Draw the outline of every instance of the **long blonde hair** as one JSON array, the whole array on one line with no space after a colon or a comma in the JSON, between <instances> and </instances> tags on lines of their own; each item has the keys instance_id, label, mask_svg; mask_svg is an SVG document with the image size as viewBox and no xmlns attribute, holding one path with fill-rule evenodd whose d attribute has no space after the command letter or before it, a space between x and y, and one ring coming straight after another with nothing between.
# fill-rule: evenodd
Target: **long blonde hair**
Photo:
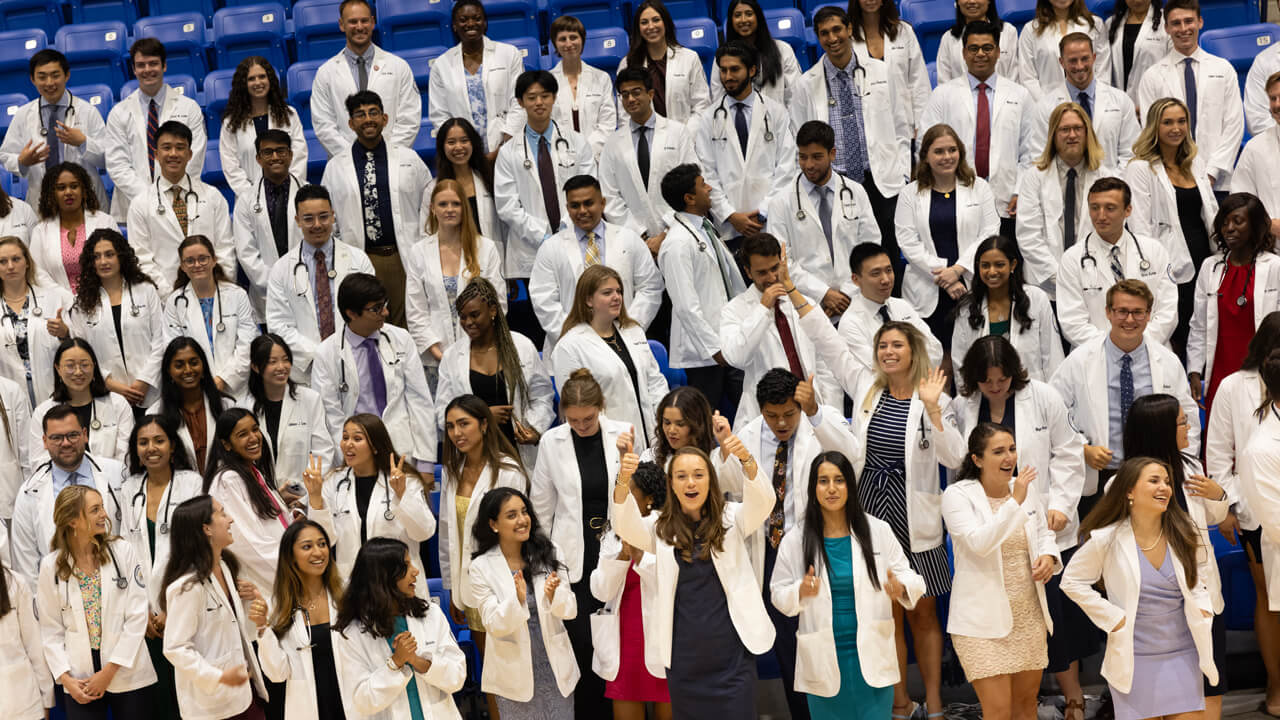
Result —
<instances>
[{"instance_id":1,"label":"long blonde hair","mask_svg":"<svg viewBox=\"0 0 1280 720\"><path fill-rule=\"evenodd\" d=\"M889 331L898 331L906 337L911 354L911 360L909 369L911 386L915 388L926 378L931 370L926 342L920 331L910 323L897 321L890 321L883 324L875 334L872 349L875 353L883 336ZM875 380L862 402L861 408L866 411L882 391L889 386L889 377L880 367L878 362L875 362Z\"/></svg>"},{"instance_id":2,"label":"long blonde hair","mask_svg":"<svg viewBox=\"0 0 1280 720\"><path fill-rule=\"evenodd\" d=\"M57 578L66 581L71 577L75 564L72 542L75 529L71 527L71 523L84 517L90 493L102 499L101 495L95 488L82 485L69 485L62 490L55 499L53 517L55 524L55 531L50 543L50 551L56 553L55 570ZM109 518L106 534L94 535L90 542L93 556L99 567L111 561L108 544L114 537L111 531Z\"/></svg>"},{"instance_id":3,"label":"long blonde hair","mask_svg":"<svg viewBox=\"0 0 1280 720\"><path fill-rule=\"evenodd\" d=\"M1154 167L1163 163L1159 140L1159 127L1164 111L1174 107L1182 109L1190 121L1189 108L1180 100L1169 96L1154 101L1148 109L1145 125L1133 146L1134 158L1130 162L1145 161ZM1192 163L1198 151L1188 126L1188 130L1175 154L1175 164L1183 172L1189 175L1192 171Z\"/></svg>"},{"instance_id":4,"label":"long blonde hair","mask_svg":"<svg viewBox=\"0 0 1280 720\"><path fill-rule=\"evenodd\" d=\"M1044 150L1035 163L1035 167L1042 171L1047 170L1058 155L1055 142L1055 136L1067 112L1073 112L1082 120L1085 130L1084 164L1087 170L1096 171L1101 165L1105 153L1098 139L1089 116L1079 104L1072 102L1063 102L1054 108L1049 119L1047 139Z\"/></svg>"},{"instance_id":5,"label":"long blonde hair","mask_svg":"<svg viewBox=\"0 0 1280 720\"><path fill-rule=\"evenodd\" d=\"M576 286L573 300L561 330L562 338L572 328L584 323L590 324L592 317L592 311L589 306L590 299L609 278L618 281L620 292L625 287L621 276L615 269L602 264L596 264L586 269L579 277ZM627 313L624 298L617 321L620 328L638 324Z\"/></svg>"},{"instance_id":6,"label":"long blonde hair","mask_svg":"<svg viewBox=\"0 0 1280 720\"><path fill-rule=\"evenodd\" d=\"M440 225L433 210L436 196L447 189L455 192L461 204L461 217L460 238L464 265L470 277L479 277L481 273L478 257L478 240L479 234L475 220L472 216L470 207L460 183L452 179L439 179L433 187L428 204L426 231L431 234L438 234Z\"/></svg>"}]
</instances>

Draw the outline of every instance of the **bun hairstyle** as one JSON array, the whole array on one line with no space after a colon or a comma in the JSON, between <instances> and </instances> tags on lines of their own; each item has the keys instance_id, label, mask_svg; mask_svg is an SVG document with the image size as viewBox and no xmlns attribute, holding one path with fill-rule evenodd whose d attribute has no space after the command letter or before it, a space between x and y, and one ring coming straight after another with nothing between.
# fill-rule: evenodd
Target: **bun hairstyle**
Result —
<instances>
[{"instance_id":1,"label":"bun hairstyle","mask_svg":"<svg viewBox=\"0 0 1280 720\"><path fill-rule=\"evenodd\" d=\"M661 510L665 503L666 498L667 478L661 467L652 461L642 461L637 466L632 476L631 483L635 486L650 499L650 510Z\"/></svg>"},{"instance_id":2,"label":"bun hairstyle","mask_svg":"<svg viewBox=\"0 0 1280 720\"><path fill-rule=\"evenodd\" d=\"M560 390L560 411L572 407L593 407L603 411L607 405L602 388L589 370L585 368L580 368L573 371Z\"/></svg>"}]
</instances>

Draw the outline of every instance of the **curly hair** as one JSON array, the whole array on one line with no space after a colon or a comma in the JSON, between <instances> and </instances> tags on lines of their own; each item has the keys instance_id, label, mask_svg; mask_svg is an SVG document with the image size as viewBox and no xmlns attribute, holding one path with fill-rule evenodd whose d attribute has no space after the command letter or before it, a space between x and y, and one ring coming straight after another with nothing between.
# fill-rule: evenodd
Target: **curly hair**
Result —
<instances>
[{"instance_id":1,"label":"curly hair","mask_svg":"<svg viewBox=\"0 0 1280 720\"><path fill-rule=\"evenodd\" d=\"M278 127L288 127L291 121L289 112L277 73L267 59L261 56L251 56L242 60L237 66L233 74L231 91L224 112L224 123L230 131L236 132L252 124L252 103L247 86L248 74L252 67L261 66L266 72L269 84L267 95L268 113L274 125Z\"/></svg>"},{"instance_id":2,"label":"curly hair","mask_svg":"<svg viewBox=\"0 0 1280 720\"><path fill-rule=\"evenodd\" d=\"M96 315L99 305L102 283L96 269L94 260L95 248L102 241L110 242L117 255L121 275L127 285L134 286L149 283L155 286L154 280L141 270L136 253L123 235L114 228L101 228L91 233L81 252L79 282L73 307L89 316Z\"/></svg>"},{"instance_id":3,"label":"curly hair","mask_svg":"<svg viewBox=\"0 0 1280 720\"><path fill-rule=\"evenodd\" d=\"M37 209L39 217L43 220L48 220L60 217L57 201L55 197L55 187L60 177L63 172L70 172L80 184L82 195L82 204L81 209L86 212L95 212L101 209L100 201L91 183L89 174L81 165L71 162L63 162L54 166L46 172L42 181Z\"/></svg>"}]
</instances>

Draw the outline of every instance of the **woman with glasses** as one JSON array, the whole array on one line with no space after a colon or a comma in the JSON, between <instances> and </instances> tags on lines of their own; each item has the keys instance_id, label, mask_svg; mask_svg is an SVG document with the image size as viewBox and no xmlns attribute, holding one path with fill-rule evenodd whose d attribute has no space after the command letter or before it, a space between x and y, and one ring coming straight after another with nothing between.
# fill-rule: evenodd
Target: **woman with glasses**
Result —
<instances>
[{"instance_id":1,"label":"woman with glasses","mask_svg":"<svg viewBox=\"0 0 1280 720\"><path fill-rule=\"evenodd\" d=\"M95 458L105 458L125 462L128 452L128 439L134 424L133 409L122 396L109 392L102 376L94 349L84 340L79 338L68 338L59 345L53 360L55 371L54 389L50 398L36 407L32 415L33 422L28 427L28 446L33 453L32 458L37 464L48 458L42 440L44 414L57 404L68 403L75 411L89 435L88 453Z\"/></svg>"}]
</instances>

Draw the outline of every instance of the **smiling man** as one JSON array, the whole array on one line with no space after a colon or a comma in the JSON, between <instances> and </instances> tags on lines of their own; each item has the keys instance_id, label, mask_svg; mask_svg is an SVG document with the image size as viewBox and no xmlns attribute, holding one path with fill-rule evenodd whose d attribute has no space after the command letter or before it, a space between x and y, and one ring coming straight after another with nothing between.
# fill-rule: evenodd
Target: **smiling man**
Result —
<instances>
[{"instance_id":1,"label":"smiling man","mask_svg":"<svg viewBox=\"0 0 1280 720\"><path fill-rule=\"evenodd\" d=\"M907 322L917 328L925 339L931 366L939 366L943 358L943 347L922 317L907 300L891 296L895 283L894 270L886 250L877 244L866 242L855 245L848 258L852 283L859 291L852 298L839 326L839 333L853 357L869 371L874 371L874 338L881 325L890 321Z\"/></svg>"},{"instance_id":2,"label":"smiling man","mask_svg":"<svg viewBox=\"0 0 1280 720\"><path fill-rule=\"evenodd\" d=\"M300 230L294 221L294 195L300 188L289 172L293 156L290 136L282 129L269 129L254 138L255 158L261 172L261 181L254 184L254 194L240 197L233 210L233 230L238 259L250 283L248 290L256 312L261 316L264 311L268 272L276 260L288 254L291 248L296 248L300 241Z\"/></svg>"},{"instance_id":3,"label":"smiling man","mask_svg":"<svg viewBox=\"0 0 1280 720\"><path fill-rule=\"evenodd\" d=\"M1133 155L1132 147L1141 130L1133 100L1123 91L1111 86L1104 77L1100 82L1094 75L1096 53L1089 35L1082 32L1072 32L1063 37L1059 44L1059 62L1063 71L1063 82L1055 87L1046 83L1047 91L1035 105L1036 118L1031 145L1033 152L1045 146L1048 122L1054 108L1063 102L1074 102L1080 105L1088 115L1103 151L1106 165L1122 168Z\"/></svg>"}]
</instances>

